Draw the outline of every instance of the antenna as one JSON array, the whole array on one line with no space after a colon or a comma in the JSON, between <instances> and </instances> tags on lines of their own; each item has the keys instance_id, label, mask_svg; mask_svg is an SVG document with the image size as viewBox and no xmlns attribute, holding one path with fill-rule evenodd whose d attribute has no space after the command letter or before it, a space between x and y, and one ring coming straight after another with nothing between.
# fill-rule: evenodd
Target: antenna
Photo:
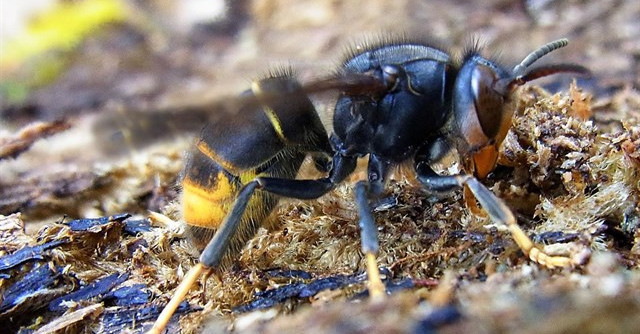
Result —
<instances>
[{"instance_id":1,"label":"antenna","mask_svg":"<svg viewBox=\"0 0 640 334\"><path fill-rule=\"evenodd\" d=\"M548 43L542 46L525 57L520 64L516 65L513 70L513 77L516 78L522 75L527 68L539 59L549 53L560 48L567 46L569 42L567 38L556 40Z\"/></svg>"}]
</instances>

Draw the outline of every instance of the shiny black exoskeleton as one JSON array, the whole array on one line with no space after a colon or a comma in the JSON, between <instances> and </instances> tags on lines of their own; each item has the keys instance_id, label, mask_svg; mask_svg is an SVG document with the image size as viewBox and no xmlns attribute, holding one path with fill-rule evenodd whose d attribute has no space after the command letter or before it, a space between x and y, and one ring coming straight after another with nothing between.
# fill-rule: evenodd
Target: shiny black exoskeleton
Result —
<instances>
[{"instance_id":1,"label":"shiny black exoskeleton","mask_svg":"<svg viewBox=\"0 0 640 334\"><path fill-rule=\"evenodd\" d=\"M340 146L336 148L342 154L348 156L363 156L369 153L387 163L404 161L412 156L416 149L421 146L443 126L451 110L451 93L456 71L445 53L427 46L406 44L386 46L359 54L344 63L342 70L346 73L366 73L383 83L386 89L383 95L375 98L343 95L338 99L333 120L335 140Z\"/></svg>"},{"instance_id":2,"label":"shiny black exoskeleton","mask_svg":"<svg viewBox=\"0 0 640 334\"><path fill-rule=\"evenodd\" d=\"M381 196L390 168L406 161L412 162L419 180L426 188L439 191L464 187L467 195L476 199L493 220L508 227L520 247L534 261L550 267L572 265L572 258L549 256L537 248L518 226L509 208L480 182L495 167L499 147L511 124L513 108L510 102L515 88L536 78L560 72L587 73L583 67L572 65L553 65L530 69L530 65L544 55L568 44L564 39L545 45L529 55L511 71L471 50L462 60L455 60L443 51L427 45L405 41L371 46L349 56L332 77L300 86L289 72L281 72L253 83L247 100L238 116L252 122L225 121L209 126L209 131L199 138L185 167L183 200L186 224L216 231L201 256L199 264L190 271L155 326L161 329L192 283L204 271L220 268L224 260L232 258L252 235L273 206L273 195L303 199L317 198L331 190L355 170L357 159L369 156L367 178L355 184L355 199L358 208L363 252L366 257L372 298L384 293L375 258L378 250L377 233L369 202ZM327 135L307 94L333 89L339 92L335 107L332 134ZM465 172L458 175L438 175L430 167L454 146L458 149ZM300 166L301 156L313 154L318 166L328 166L328 175L323 178L307 180L291 179ZM216 202L224 203L222 208L210 209ZM234 198L234 204L227 206L226 201Z\"/></svg>"}]
</instances>

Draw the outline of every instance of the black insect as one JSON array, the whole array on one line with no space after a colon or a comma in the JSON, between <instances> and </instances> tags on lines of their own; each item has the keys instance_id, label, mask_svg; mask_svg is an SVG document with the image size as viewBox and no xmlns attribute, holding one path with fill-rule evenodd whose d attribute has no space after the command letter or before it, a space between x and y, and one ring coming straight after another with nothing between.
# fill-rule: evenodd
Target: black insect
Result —
<instances>
[{"instance_id":1,"label":"black insect","mask_svg":"<svg viewBox=\"0 0 640 334\"><path fill-rule=\"evenodd\" d=\"M355 199L358 208L363 252L366 256L370 295L378 299L385 291L379 275L376 259L378 244L375 222L369 204L381 196L390 168L406 161L412 161L419 181L429 190L446 191L464 187L468 199L475 198L494 221L509 228L519 246L533 261L549 267L573 265L572 258L549 256L536 247L518 226L509 208L480 182L494 169L498 156L498 149L511 125L513 110L510 97L517 87L534 79L561 72L588 73L583 67L565 64L529 68L539 57L568 44L566 38L546 44L531 54L511 71L472 50L459 62L445 52L427 45L406 41L391 43L386 42L349 55L335 75L303 86L286 70L253 82L251 90L245 93L239 113L205 126L187 161L182 181L183 191L182 200L184 217L195 242L205 248L198 264L189 272L151 332L160 332L192 284L203 272L223 268L255 233L263 220L276 205L278 196L302 199L315 199L327 193L354 171L358 159L368 156L367 179L355 184ZM325 89L339 92L335 108L332 134L327 134L308 95ZM430 167L452 148L457 147L465 172L458 175L439 175ZM326 172L326 177L309 180L294 179L306 155L312 155L320 169Z\"/></svg>"}]
</instances>

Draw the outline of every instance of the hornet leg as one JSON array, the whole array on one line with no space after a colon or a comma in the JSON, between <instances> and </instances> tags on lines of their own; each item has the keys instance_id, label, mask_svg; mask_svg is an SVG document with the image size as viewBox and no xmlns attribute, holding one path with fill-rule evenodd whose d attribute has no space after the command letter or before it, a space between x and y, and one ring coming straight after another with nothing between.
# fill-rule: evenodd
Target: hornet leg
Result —
<instances>
[{"instance_id":1,"label":"hornet leg","mask_svg":"<svg viewBox=\"0 0 640 334\"><path fill-rule=\"evenodd\" d=\"M377 300L381 299L386 293L386 289L381 279L376 258L379 249L377 233L375 221L371 210L368 198L369 186L366 181L361 181L356 184L355 190L356 192L356 201L359 213L359 226L361 230L361 243L362 251L366 258L367 271L369 288L369 292L372 299Z\"/></svg>"},{"instance_id":2,"label":"hornet leg","mask_svg":"<svg viewBox=\"0 0 640 334\"><path fill-rule=\"evenodd\" d=\"M243 186L238 195L230 212L227 216L219 229L201 254L198 264L191 268L174 293L170 301L165 307L148 333L155 334L160 334L167 324L177 308L198 278L203 274L217 267L220 263L229 246L229 242L236 231L246 208L255 190L259 189L290 198L307 199L317 198L327 193L352 172L356 166L357 158L335 155L333 159L333 169L328 177L316 180L299 180L259 177Z\"/></svg>"},{"instance_id":3,"label":"hornet leg","mask_svg":"<svg viewBox=\"0 0 640 334\"><path fill-rule=\"evenodd\" d=\"M425 163L419 163L416 169L418 174L418 178L425 187L432 190L441 191L447 191L466 186L473 195L488 214L493 221L505 225L509 230L520 249L533 261L549 268L562 267L566 267L578 264L579 261L568 257L560 256L551 256L546 253L535 245L519 226L515 217L505 203L496 196L479 181L474 176L463 174L451 176L442 176L437 174Z\"/></svg>"},{"instance_id":4,"label":"hornet leg","mask_svg":"<svg viewBox=\"0 0 640 334\"><path fill-rule=\"evenodd\" d=\"M361 230L361 242L362 252L365 256L367 269L369 294L372 300L381 300L386 294L386 289L381 279L377 262L377 257L379 249L377 228L369 199L379 199L384 190L384 180L388 173L390 164L372 153L369 157L368 169L367 173L368 177L367 181L359 181L355 187L355 197L359 215L359 226Z\"/></svg>"}]
</instances>

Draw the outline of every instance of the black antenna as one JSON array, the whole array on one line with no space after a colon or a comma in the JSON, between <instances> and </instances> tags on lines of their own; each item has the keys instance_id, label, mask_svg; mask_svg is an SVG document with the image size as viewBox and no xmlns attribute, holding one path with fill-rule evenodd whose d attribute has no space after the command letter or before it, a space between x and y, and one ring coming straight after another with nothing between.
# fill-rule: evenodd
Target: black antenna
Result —
<instances>
[{"instance_id":1,"label":"black antenna","mask_svg":"<svg viewBox=\"0 0 640 334\"><path fill-rule=\"evenodd\" d=\"M524 71L531 65L539 59L551 52L560 48L567 46L569 41L565 38L550 42L542 46L536 50L532 52L523 59L521 63L515 66L512 72L513 77L516 78L524 74Z\"/></svg>"}]
</instances>

